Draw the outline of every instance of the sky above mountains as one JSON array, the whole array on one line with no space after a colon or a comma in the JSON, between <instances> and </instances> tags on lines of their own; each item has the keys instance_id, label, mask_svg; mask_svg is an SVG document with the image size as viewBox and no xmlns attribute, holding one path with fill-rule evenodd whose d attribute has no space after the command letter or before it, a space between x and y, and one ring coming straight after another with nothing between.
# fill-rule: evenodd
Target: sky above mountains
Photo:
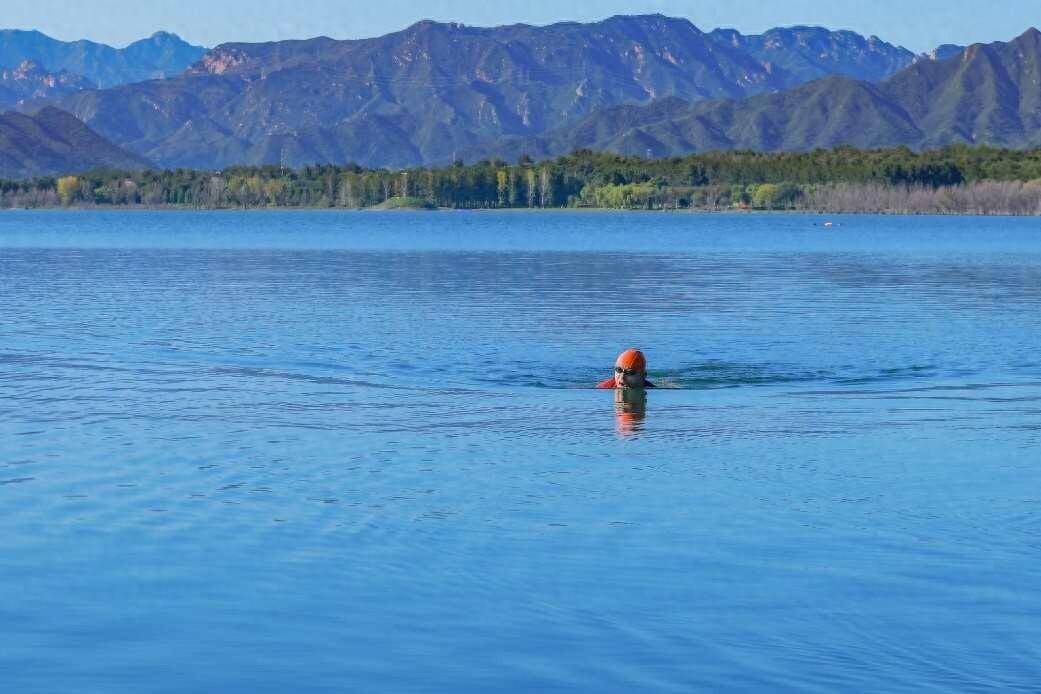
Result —
<instances>
[{"instance_id":1,"label":"sky above mountains","mask_svg":"<svg viewBox=\"0 0 1041 694\"><path fill-rule=\"evenodd\" d=\"M943 43L967 44L979 41L1009 40L1029 26L1041 26L1041 3L1037 0L1001 0L995 5L1000 11L981 11L979 0L831 0L786 0L780 3L760 0L583 0L567 4L556 0L526 0L522 3L490 3L485 0L385 0L304 0L298 4L277 0L156 0L146 3L127 3L123 0L4 0L3 28L37 29L62 40L87 39L122 46L160 29L175 32L190 42L210 46L229 41L268 41L324 35L340 39L372 37L395 31L424 18L486 26L523 22L541 25L563 20L592 21L615 14L660 13L689 19L701 28L732 27L746 33L756 33L775 26L811 24L872 34L915 51L927 51Z\"/></svg>"}]
</instances>

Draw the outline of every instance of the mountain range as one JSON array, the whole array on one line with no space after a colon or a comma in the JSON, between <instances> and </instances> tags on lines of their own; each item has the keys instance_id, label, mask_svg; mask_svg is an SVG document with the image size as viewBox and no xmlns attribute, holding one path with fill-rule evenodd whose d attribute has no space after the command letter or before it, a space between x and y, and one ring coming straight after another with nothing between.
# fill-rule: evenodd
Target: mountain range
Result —
<instances>
[{"instance_id":1,"label":"mountain range","mask_svg":"<svg viewBox=\"0 0 1041 694\"><path fill-rule=\"evenodd\" d=\"M613 17L601 22L483 28L426 21L380 38L344 41L325 38L252 44L230 43L205 52L185 70L164 78L97 88L64 67L24 61L0 73L0 104L16 104L25 114L50 105L74 114L99 137L155 166L218 169L237 164L353 163L396 168L477 158L558 155L581 147L639 155L668 156L714 149L798 150L839 145L928 147L956 143L984 143L1016 147L1041 145L1041 32L1032 29L1010 42L939 47L929 55L918 55L873 37L800 25L748 36L727 28L704 32L685 19L647 15ZM156 46L188 44L162 32L154 37ZM48 167L22 165L23 170L45 171Z\"/></svg>"},{"instance_id":2,"label":"mountain range","mask_svg":"<svg viewBox=\"0 0 1041 694\"><path fill-rule=\"evenodd\" d=\"M878 84L834 75L784 91L742 99L694 103L676 98L662 99L648 105L624 105L601 110L577 123L540 136L509 139L467 150L466 155L508 157L522 152L539 158L581 149L605 150L642 156L672 156L707 150L749 149L763 151L794 151L847 145L868 148L905 145L917 149L956 144L986 144L1009 147L1041 147L1041 32L1032 28L1013 41L976 44L944 60L918 61Z\"/></svg>"},{"instance_id":3,"label":"mountain range","mask_svg":"<svg viewBox=\"0 0 1041 694\"><path fill-rule=\"evenodd\" d=\"M841 74L866 80L884 77L916 60L910 52L874 38L805 27L774 30L761 36L743 36L732 31L705 33L685 19L648 15L614 17L593 24L562 23L541 27L522 25L482 28L425 21L381 38L347 41L324 38L257 44L224 44L212 50L184 74L167 79L74 93L51 101L79 117L104 136L164 166L222 167L237 163L357 162L364 165L397 167L449 161L463 149L513 136L537 135L575 123L604 108L674 96L689 101L735 99L787 89L822 75Z\"/></svg>"},{"instance_id":4,"label":"mountain range","mask_svg":"<svg viewBox=\"0 0 1041 694\"><path fill-rule=\"evenodd\" d=\"M98 88L106 88L128 83L167 77L180 73L202 57L207 49L189 44L173 33L157 32L148 38L137 41L124 48L118 48L85 40L66 42L55 39L36 31L0 30L0 67L12 69L29 60L47 72L59 74L63 72L84 78Z\"/></svg>"}]
</instances>

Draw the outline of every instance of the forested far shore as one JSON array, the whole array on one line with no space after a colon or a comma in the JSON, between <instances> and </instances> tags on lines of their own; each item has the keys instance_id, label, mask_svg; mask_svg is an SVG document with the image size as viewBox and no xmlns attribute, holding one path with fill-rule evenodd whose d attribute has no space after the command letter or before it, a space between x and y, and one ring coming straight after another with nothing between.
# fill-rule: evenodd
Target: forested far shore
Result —
<instances>
[{"instance_id":1,"label":"forested far shore","mask_svg":"<svg viewBox=\"0 0 1041 694\"><path fill-rule=\"evenodd\" d=\"M229 168L225 170L99 171L21 181L0 181L0 206L7 208L104 207L159 207L209 209L300 208L441 208L464 209L599 208L645 210L723 210L736 209L908 213L1041 215L1041 149L1019 150L959 146L920 152L903 148L868 150L841 148L798 153L717 152L665 159L649 159L583 151L538 163L525 156L514 164L491 159L468 165L458 162L449 166L392 171L351 166L317 165L294 170L273 166Z\"/></svg>"}]
</instances>

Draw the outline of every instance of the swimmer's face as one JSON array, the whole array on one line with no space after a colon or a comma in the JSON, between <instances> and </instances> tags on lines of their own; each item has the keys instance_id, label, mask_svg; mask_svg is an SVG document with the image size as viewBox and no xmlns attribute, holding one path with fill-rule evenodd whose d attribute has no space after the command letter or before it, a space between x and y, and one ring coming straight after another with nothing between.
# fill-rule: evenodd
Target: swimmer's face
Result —
<instances>
[{"instance_id":1,"label":"swimmer's face","mask_svg":"<svg viewBox=\"0 0 1041 694\"><path fill-rule=\"evenodd\" d=\"M615 368L614 374L615 388L642 388L644 385L646 373L644 369L625 369L619 366Z\"/></svg>"}]
</instances>

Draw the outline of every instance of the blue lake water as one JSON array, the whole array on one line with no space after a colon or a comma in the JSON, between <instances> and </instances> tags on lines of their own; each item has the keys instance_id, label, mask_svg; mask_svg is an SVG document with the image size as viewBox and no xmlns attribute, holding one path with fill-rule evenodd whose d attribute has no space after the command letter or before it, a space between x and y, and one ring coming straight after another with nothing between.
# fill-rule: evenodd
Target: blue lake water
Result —
<instances>
[{"instance_id":1,"label":"blue lake water","mask_svg":"<svg viewBox=\"0 0 1041 694\"><path fill-rule=\"evenodd\" d=\"M0 217L0 686L4 692L603 692L721 690L1035 691L1041 677L1041 222L1028 219L841 217L828 229L817 216L566 213L295 213L5 212ZM625 408L591 385L608 376L616 353L642 346L661 388Z\"/></svg>"}]
</instances>

